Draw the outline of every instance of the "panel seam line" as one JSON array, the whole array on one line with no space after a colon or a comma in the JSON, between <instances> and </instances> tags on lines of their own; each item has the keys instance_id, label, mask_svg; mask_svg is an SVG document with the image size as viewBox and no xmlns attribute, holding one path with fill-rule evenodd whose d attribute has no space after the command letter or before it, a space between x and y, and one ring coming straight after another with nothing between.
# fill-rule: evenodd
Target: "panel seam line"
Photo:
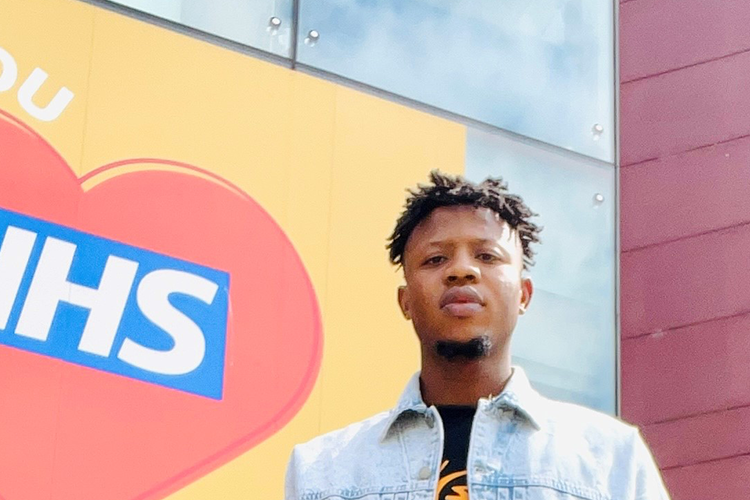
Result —
<instances>
[{"instance_id":1,"label":"panel seam line","mask_svg":"<svg viewBox=\"0 0 750 500\"><path fill-rule=\"evenodd\" d=\"M647 163L656 161L669 159L681 155L713 147L727 144L732 142L750 138L750 133L741 135L718 141L699 145L663 156L652 157L636 161L636 162L623 165L619 167L628 169L642 166Z\"/></svg>"},{"instance_id":2,"label":"panel seam line","mask_svg":"<svg viewBox=\"0 0 750 500\"><path fill-rule=\"evenodd\" d=\"M671 466L662 468L661 470L672 470L689 467L700 465L708 464L732 459L744 457L750 457L750 452L745 452L743 453L734 454L729 456L712 459L709 459L687 464Z\"/></svg>"},{"instance_id":3,"label":"panel seam line","mask_svg":"<svg viewBox=\"0 0 750 500\"><path fill-rule=\"evenodd\" d=\"M741 222L708 230L681 236L674 238L644 245L630 248L620 251L624 254L650 249L654 247L671 244L685 240L704 236L720 232L744 227L750 225L750 221L743 221Z\"/></svg>"},{"instance_id":4,"label":"panel seam line","mask_svg":"<svg viewBox=\"0 0 750 500\"><path fill-rule=\"evenodd\" d=\"M645 333L641 333L623 338L620 340L624 342L635 340L654 335L658 335L680 329L683 329L707 323L718 321L726 320L750 314L750 310L744 310L739 312L721 316L717 316L712 318L678 325Z\"/></svg>"},{"instance_id":5,"label":"panel seam line","mask_svg":"<svg viewBox=\"0 0 750 500\"><path fill-rule=\"evenodd\" d=\"M735 56L750 52L750 48L743 49L719 56L714 57L704 60L678 67L665 70L655 73L637 77L627 80L622 80L621 85L625 85L652 78L654 78L672 73L691 68L718 61ZM629 0L634 1L636 0Z\"/></svg>"},{"instance_id":6,"label":"panel seam line","mask_svg":"<svg viewBox=\"0 0 750 500\"><path fill-rule=\"evenodd\" d=\"M648 427L673 423L682 420L691 420L702 416L730 412L742 409L750 409L750 404L746 404L742 405L734 405L727 407L709 411L702 412L683 415L676 417L672 417L648 423L641 424L642 427Z\"/></svg>"}]
</instances>

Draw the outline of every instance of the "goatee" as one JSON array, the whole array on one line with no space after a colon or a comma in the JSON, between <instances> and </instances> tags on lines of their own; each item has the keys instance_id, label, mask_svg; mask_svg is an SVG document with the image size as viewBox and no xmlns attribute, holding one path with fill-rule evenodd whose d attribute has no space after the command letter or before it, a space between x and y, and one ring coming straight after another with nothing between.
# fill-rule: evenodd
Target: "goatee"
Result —
<instances>
[{"instance_id":1,"label":"goatee","mask_svg":"<svg viewBox=\"0 0 750 500\"><path fill-rule=\"evenodd\" d=\"M480 336L467 341L452 341L442 340L436 342L436 351L438 355L450 361L466 360L469 361L488 356L490 352L491 344L489 337L485 336Z\"/></svg>"}]
</instances>

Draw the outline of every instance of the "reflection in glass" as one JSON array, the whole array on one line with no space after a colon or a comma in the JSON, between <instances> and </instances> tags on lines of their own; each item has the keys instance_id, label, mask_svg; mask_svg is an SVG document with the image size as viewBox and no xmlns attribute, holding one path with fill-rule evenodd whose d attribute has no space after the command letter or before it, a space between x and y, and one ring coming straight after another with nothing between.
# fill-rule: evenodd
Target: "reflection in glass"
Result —
<instances>
[{"instance_id":1,"label":"reflection in glass","mask_svg":"<svg viewBox=\"0 0 750 500\"><path fill-rule=\"evenodd\" d=\"M546 149L494 134L469 129L467 136L466 171L469 178L476 181L489 176L501 176L508 182L510 191L519 194L539 216L535 221L543 226L542 243L537 246L536 265L529 271L536 287L529 311L519 321L513 339L514 361L524 367L537 388L548 396L574 402L614 414L616 393L615 324L615 167L592 160L585 160L565 152Z\"/></svg>"},{"instance_id":2,"label":"reflection in glass","mask_svg":"<svg viewBox=\"0 0 750 500\"><path fill-rule=\"evenodd\" d=\"M111 0L114 2L209 33L282 56L289 57L291 52L292 0Z\"/></svg>"},{"instance_id":3,"label":"reflection in glass","mask_svg":"<svg viewBox=\"0 0 750 500\"><path fill-rule=\"evenodd\" d=\"M598 0L519 0L458 2L445 0L387 0L376 2L364 0L300 0L300 37L297 57L300 62L515 132L613 163L614 119L613 2ZM303 35L314 29L321 35L315 44L306 44Z\"/></svg>"}]
</instances>

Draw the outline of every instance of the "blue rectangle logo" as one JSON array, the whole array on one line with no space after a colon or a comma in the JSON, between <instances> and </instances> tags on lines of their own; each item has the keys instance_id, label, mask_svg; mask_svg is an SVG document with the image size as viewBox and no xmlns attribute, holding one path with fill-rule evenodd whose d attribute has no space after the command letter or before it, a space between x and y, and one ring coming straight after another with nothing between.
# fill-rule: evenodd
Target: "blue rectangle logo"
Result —
<instances>
[{"instance_id":1,"label":"blue rectangle logo","mask_svg":"<svg viewBox=\"0 0 750 500\"><path fill-rule=\"evenodd\" d=\"M222 399L226 339L229 283L228 273L93 235L0 208L0 344L64 360L69 362L215 399Z\"/></svg>"}]
</instances>

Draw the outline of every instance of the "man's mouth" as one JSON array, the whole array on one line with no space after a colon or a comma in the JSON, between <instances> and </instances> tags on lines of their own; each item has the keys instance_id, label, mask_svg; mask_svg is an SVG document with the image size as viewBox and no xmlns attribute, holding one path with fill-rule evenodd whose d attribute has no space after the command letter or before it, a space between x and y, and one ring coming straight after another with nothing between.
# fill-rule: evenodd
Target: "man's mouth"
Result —
<instances>
[{"instance_id":1,"label":"man's mouth","mask_svg":"<svg viewBox=\"0 0 750 500\"><path fill-rule=\"evenodd\" d=\"M466 317L474 315L484 307L483 300L479 292L470 286L464 286L460 287L455 287L451 288L444 293L440 300L440 308L446 313L455 317Z\"/></svg>"}]
</instances>

